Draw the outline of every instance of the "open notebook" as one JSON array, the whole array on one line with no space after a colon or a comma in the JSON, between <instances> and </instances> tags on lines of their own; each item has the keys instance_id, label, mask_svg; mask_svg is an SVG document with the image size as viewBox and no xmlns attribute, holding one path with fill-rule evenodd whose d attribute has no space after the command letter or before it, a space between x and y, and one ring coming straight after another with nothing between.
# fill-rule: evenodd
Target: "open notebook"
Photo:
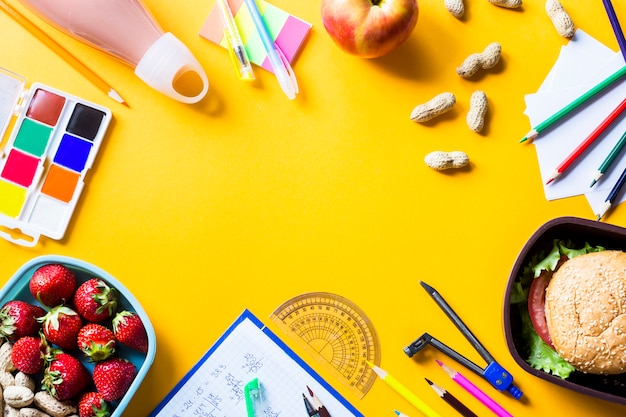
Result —
<instances>
[{"instance_id":1,"label":"open notebook","mask_svg":"<svg viewBox=\"0 0 626 417\"><path fill-rule=\"evenodd\" d=\"M302 398L308 386L322 402L332 417L363 417L363 415L326 382L256 318L249 310L245 310L239 317L172 390L150 415L150 417L183 417L187 416L224 417L247 417L247 412L244 397L244 387L251 379L258 378L263 388L264 408L256 417L291 417L308 415Z\"/></svg>"}]
</instances>

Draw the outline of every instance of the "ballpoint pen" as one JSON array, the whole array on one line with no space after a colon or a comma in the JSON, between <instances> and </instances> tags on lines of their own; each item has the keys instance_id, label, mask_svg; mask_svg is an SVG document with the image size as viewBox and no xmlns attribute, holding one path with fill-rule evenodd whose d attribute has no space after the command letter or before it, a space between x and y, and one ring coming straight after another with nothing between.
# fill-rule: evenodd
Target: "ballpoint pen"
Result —
<instances>
[{"instance_id":1,"label":"ballpoint pen","mask_svg":"<svg viewBox=\"0 0 626 417\"><path fill-rule=\"evenodd\" d=\"M243 43L230 8L227 2L229 0L217 0L224 26L224 32L228 45L229 54L234 65L239 79L249 81L253 81L255 78L253 71L247 52Z\"/></svg>"},{"instance_id":2,"label":"ballpoint pen","mask_svg":"<svg viewBox=\"0 0 626 417\"><path fill-rule=\"evenodd\" d=\"M279 84L289 99L294 99L298 91L298 84L292 69L288 61L280 49L272 39L255 1L256 0L244 0L252 19L256 29L266 50L268 58Z\"/></svg>"}]
</instances>

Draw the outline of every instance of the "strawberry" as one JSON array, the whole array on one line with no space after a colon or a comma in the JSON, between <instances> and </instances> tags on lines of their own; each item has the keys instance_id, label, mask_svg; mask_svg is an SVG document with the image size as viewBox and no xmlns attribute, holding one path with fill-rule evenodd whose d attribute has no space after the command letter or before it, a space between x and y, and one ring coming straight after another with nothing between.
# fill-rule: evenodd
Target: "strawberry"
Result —
<instances>
[{"instance_id":1,"label":"strawberry","mask_svg":"<svg viewBox=\"0 0 626 417\"><path fill-rule=\"evenodd\" d=\"M115 351L116 341L112 330L100 324L94 323L88 323L80 329L77 339L78 347L87 357L92 362L97 362L109 358Z\"/></svg>"},{"instance_id":2,"label":"strawberry","mask_svg":"<svg viewBox=\"0 0 626 417\"><path fill-rule=\"evenodd\" d=\"M113 401L121 399L125 394L133 381L137 373L135 365L126 359L115 357L95 364L93 371L93 380L98 392L100 392L106 401Z\"/></svg>"},{"instance_id":3,"label":"strawberry","mask_svg":"<svg viewBox=\"0 0 626 417\"><path fill-rule=\"evenodd\" d=\"M84 393L79 397L78 404L78 411L79 417L108 417L111 415L107 404L101 393L90 391Z\"/></svg>"},{"instance_id":4,"label":"strawberry","mask_svg":"<svg viewBox=\"0 0 626 417\"><path fill-rule=\"evenodd\" d=\"M114 334L119 342L131 348L139 351L145 354L148 350L148 339L146 330L140 317L136 313L128 311L122 311L117 313L112 322Z\"/></svg>"},{"instance_id":5,"label":"strawberry","mask_svg":"<svg viewBox=\"0 0 626 417\"><path fill-rule=\"evenodd\" d=\"M42 317L47 313L42 308L20 300L12 300L5 303L0 310L0 336L10 340L14 341L24 336L33 336L37 335L42 325L38 322L37 318Z\"/></svg>"},{"instance_id":6,"label":"strawberry","mask_svg":"<svg viewBox=\"0 0 626 417\"><path fill-rule=\"evenodd\" d=\"M76 278L74 273L68 268L60 264L47 264L37 269L32 276L29 283L29 289L32 296L48 307L53 307L70 300L76 288Z\"/></svg>"},{"instance_id":7,"label":"strawberry","mask_svg":"<svg viewBox=\"0 0 626 417\"><path fill-rule=\"evenodd\" d=\"M23 373L31 375L39 373L43 370L44 362L44 358L46 354L47 345L41 337L25 336L17 340L14 344L11 353L11 359L16 368Z\"/></svg>"},{"instance_id":8,"label":"strawberry","mask_svg":"<svg viewBox=\"0 0 626 417\"><path fill-rule=\"evenodd\" d=\"M101 279L97 278L92 278L79 286L74 295L74 307L79 314L88 321L96 323L100 323L112 317L117 308L117 293L115 289L111 287Z\"/></svg>"},{"instance_id":9,"label":"strawberry","mask_svg":"<svg viewBox=\"0 0 626 417\"><path fill-rule=\"evenodd\" d=\"M44 370L44 375L42 381L43 388L52 396L61 401L72 399L82 392L91 382L91 376L89 372L81 362L76 357L58 350L52 352L48 359L49 363Z\"/></svg>"},{"instance_id":10,"label":"strawberry","mask_svg":"<svg viewBox=\"0 0 626 417\"><path fill-rule=\"evenodd\" d=\"M77 348L77 337L82 325L82 319L75 311L65 305L60 305L53 308L43 317L38 320L43 322L42 330L45 337L49 342L55 344L64 349L69 350Z\"/></svg>"}]
</instances>

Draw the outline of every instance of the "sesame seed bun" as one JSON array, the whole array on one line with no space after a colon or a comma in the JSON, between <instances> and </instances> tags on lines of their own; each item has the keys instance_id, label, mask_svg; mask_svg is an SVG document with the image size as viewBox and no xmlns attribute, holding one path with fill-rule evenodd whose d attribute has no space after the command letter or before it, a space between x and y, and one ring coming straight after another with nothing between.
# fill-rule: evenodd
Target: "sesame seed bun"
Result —
<instances>
[{"instance_id":1,"label":"sesame seed bun","mask_svg":"<svg viewBox=\"0 0 626 417\"><path fill-rule=\"evenodd\" d=\"M545 309L549 332L555 349L562 357L579 371L596 374L618 374L626 371L626 252L609 250L576 256L565 262L554 274L546 290Z\"/></svg>"}]
</instances>

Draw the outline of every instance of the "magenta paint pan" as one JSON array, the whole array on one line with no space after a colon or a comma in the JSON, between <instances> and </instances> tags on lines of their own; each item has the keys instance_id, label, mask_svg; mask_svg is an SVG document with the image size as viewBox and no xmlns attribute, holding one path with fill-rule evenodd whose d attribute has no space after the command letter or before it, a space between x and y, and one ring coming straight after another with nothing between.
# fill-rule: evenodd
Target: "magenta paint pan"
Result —
<instances>
[{"instance_id":1,"label":"magenta paint pan","mask_svg":"<svg viewBox=\"0 0 626 417\"><path fill-rule=\"evenodd\" d=\"M35 246L42 236L58 239L63 238L84 186L84 179L95 159L112 117L111 111L107 108L39 83L35 83L27 90L24 78L0 67L0 136L5 144L0 157L0 237L22 246ZM8 127L14 118L15 122L8 133Z\"/></svg>"}]
</instances>

